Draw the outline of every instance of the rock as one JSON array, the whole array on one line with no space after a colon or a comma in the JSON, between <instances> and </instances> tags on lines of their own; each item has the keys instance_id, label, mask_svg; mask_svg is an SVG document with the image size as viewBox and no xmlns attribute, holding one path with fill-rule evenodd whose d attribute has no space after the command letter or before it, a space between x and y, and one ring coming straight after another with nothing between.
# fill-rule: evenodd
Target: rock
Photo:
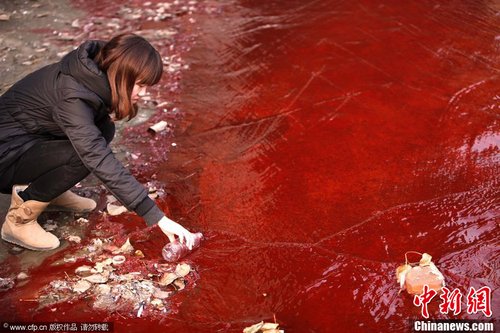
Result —
<instances>
[{"instance_id":1,"label":"rock","mask_svg":"<svg viewBox=\"0 0 500 333\"><path fill-rule=\"evenodd\" d=\"M22 272L21 272L17 275L16 279L19 280L24 280L28 278L29 277L26 273Z\"/></svg>"},{"instance_id":2,"label":"rock","mask_svg":"<svg viewBox=\"0 0 500 333\"><path fill-rule=\"evenodd\" d=\"M88 219L81 217L77 219L76 222L81 223L88 223L89 221Z\"/></svg>"},{"instance_id":3,"label":"rock","mask_svg":"<svg viewBox=\"0 0 500 333\"><path fill-rule=\"evenodd\" d=\"M72 289L73 291L78 293L82 293L88 290L92 285L90 282L83 280L81 280L74 284Z\"/></svg>"},{"instance_id":4,"label":"rock","mask_svg":"<svg viewBox=\"0 0 500 333\"><path fill-rule=\"evenodd\" d=\"M134 253L135 256L138 257L144 258L145 257L142 251L140 250L136 250Z\"/></svg>"},{"instance_id":5,"label":"rock","mask_svg":"<svg viewBox=\"0 0 500 333\"><path fill-rule=\"evenodd\" d=\"M10 14L2 13L0 13L0 21L6 21L10 20Z\"/></svg>"}]
</instances>

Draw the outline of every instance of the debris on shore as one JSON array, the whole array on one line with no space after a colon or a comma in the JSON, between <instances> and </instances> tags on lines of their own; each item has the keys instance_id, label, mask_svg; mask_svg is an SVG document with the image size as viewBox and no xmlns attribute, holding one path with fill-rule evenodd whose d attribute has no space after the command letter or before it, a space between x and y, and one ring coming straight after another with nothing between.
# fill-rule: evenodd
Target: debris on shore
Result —
<instances>
[{"instance_id":1,"label":"debris on shore","mask_svg":"<svg viewBox=\"0 0 500 333\"><path fill-rule=\"evenodd\" d=\"M134 317L146 316L161 312L165 313L169 311L169 298L184 289L188 285L194 285L195 272L190 264L183 262L178 264L160 263L156 260L146 260L143 255L138 255L128 239L121 247L114 245L107 241L98 238L91 240L85 248L84 264L80 263L71 274L67 271L64 278L52 281L39 292L39 308L46 307L65 302L72 302L81 298L90 299L94 309L106 310L110 312L116 311L123 315Z\"/></svg>"}]
</instances>

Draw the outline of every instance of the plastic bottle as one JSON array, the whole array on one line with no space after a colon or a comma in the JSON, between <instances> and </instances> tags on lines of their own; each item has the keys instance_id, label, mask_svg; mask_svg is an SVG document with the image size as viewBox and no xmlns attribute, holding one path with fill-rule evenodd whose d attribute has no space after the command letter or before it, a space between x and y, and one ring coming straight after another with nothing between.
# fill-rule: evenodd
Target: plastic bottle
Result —
<instances>
[{"instance_id":1,"label":"plastic bottle","mask_svg":"<svg viewBox=\"0 0 500 333\"><path fill-rule=\"evenodd\" d=\"M192 250L189 250L186 244L181 243L177 241L171 242L165 245L162 250L162 255L164 259L168 262L175 262L182 258L190 252L194 250L200 246L201 241L203 237L202 233L194 233L195 238Z\"/></svg>"}]
</instances>

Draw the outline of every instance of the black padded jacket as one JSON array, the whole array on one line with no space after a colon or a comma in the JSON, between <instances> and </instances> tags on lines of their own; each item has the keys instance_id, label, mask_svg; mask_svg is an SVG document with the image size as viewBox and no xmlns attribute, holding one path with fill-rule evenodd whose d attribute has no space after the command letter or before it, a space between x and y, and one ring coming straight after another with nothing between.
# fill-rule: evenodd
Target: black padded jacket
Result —
<instances>
[{"instance_id":1,"label":"black padded jacket","mask_svg":"<svg viewBox=\"0 0 500 333\"><path fill-rule=\"evenodd\" d=\"M69 139L83 163L123 205L143 217L149 226L156 223L165 215L148 196L148 192L115 157L108 144L114 135L114 124L108 112L111 101L111 93L108 79L105 73L99 69L93 59L105 42L93 40L85 42L62 58L61 61L44 67L28 75L16 83L0 97L0 174L34 144L43 140L62 139Z\"/></svg>"}]
</instances>

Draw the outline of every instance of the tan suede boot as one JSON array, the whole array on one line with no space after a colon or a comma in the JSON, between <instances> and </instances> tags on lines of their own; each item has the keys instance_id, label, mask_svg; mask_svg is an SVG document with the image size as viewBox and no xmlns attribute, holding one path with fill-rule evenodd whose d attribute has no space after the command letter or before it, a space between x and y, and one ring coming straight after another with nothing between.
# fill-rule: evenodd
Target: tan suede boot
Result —
<instances>
[{"instance_id":1,"label":"tan suede boot","mask_svg":"<svg viewBox=\"0 0 500 333\"><path fill-rule=\"evenodd\" d=\"M49 207L48 205L47 211L62 211L82 213L90 212L96 208L96 202L93 200L88 198L82 197L68 190L56 198L51 201Z\"/></svg>"},{"instance_id":2,"label":"tan suede boot","mask_svg":"<svg viewBox=\"0 0 500 333\"><path fill-rule=\"evenodd\" d=\"M59 239L51 233L45 231L37 222L37 218L49 204L48 202L42 202L33 200L29 200L25 202L18 196L18 191L22 190L22 186L15 185L12 192L11 205L9 209L5 220L1 230L1 236L3 240L32 250L51 250L59 247L60 243Z\"/></svg>"}]
</instances>

